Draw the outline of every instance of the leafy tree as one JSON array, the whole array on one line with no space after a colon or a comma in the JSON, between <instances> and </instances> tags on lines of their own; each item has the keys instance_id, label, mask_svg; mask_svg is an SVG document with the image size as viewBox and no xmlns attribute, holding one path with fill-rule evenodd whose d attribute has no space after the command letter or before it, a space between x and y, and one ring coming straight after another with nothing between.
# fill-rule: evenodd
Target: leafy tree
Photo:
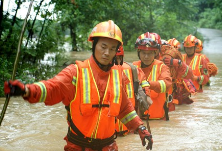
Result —
<instances>
[{"instance_id":1,"label":"leafy tree","mask_svg":"<svg viewBox=\"0 0 222 151\"><path fill-rule=\"evenodd\" d=\"M188 34L196 32L195 24L193 22L197 20L199 16L198 15L200 0L191 1L187 0L170 0L166 1L162 0L121 0L108 0L104 1L98 0L51 0L48 4L44 4L44 0L40 1L34 5L35 14L33 19L29 19L23 40L18 70L15 77L25 82L30 82L51 77L61 69L62 62L68 61L63 59L64 53L63 45L67 42L72 45L71 51L80 51L89 50L91 47L91 43L87 42L88 36L95 25L102 21L113 20L120 28L123 35L124 49L127 51L133 51L136 38L143 33L148 32L156 32L164 39L177 38L180 42ZM22 19L17 18L17 12L25 1L23 0L14 0L17 5L13 12L13 16L11 13L3 11L3 0L1 0L0 15L0 65L4 67L0 73L1 81L4 81L10 78L12 71L17 49L18 41L23 21ZM49 53L52 57L48 57L52 64L45 64L42 62ZM50 11L47 7L50 5L54 5L54 10ZM219 27L220 20L219 16L215 20ZM220 1L214 0L213 3L217 4L221 4ZM42 19L38 20L36 15L40 15ZM221 7L217 6L217 11L221 10Z\"/></svg>"}]
</instances>

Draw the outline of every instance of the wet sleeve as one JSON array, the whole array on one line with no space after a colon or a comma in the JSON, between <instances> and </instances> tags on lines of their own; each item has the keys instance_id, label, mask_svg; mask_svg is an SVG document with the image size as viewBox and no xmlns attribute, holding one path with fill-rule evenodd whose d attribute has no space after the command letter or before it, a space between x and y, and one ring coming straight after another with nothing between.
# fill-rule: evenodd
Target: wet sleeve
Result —
<instances>
[{"instance_id":1,"label":"wet sleeve","mask_svg":"<svg viewBox=\"0 0 222 151\"><path fill-rule=\"evenodd\" d=\"M208 70L207 67L207 60L202 57L201 58L201 63L199 63L203 66L202 67L200 70L201 74L199 82L200 85L205 85L209 80Z\"/></svg>"},{"instance_id":2,"label":"wet sleeve","mask_svg":"<svg viewBox=\"0 0 222 151\"><path fill-rule=\"evenodd\" d=\"M182 62L182 65L177 68L177 79L182 79L180 78L188 79L192 79L193 75L192 69L187 65L186 64L185 62Z\"/></svg>"},{"instance_id":3,"label":"wet sleeve","mask_svg":"<svg viewBox=\"0 0 222 151\"><path fill-rule=\"evenodd\" d=\"M63 102L64 105L69 105L70 101L73 100L75 92L75 88L76 80L77 70L76 66L72 64L73 65L70 65L64 69L54 77L51 79L45 81L41 81L31 84L27 84L27 88L28 87L30 91L30 96L27 98L23 98L26 100L31 103L45 102L45 105L52 105L56 104L60 102Z\"/></svg>"},{"instance_id":4,"label":"wet sleeve","mask_svg":"<svg viewBox=\"0 0 222 151\"><path fill-rule=\"evenodd\" d=\"M121 122L130 130L135 130L140 126L138 125L143 125L143 123L141 119L139 117L134 109L134 108L130 100L128 99L127 94L124 88L123 87L122 100L121 106L120 108L120 112L117 118L120 119Z\"/></svg>"},{"instance_id":5,"label":"wet sleeve","mask_svg":"<svg viewBox=\"0 0 222 151\"><path fill-rule=\"evenodd\" d=\"M169 67L167 67L167 66L163 64L161 69L161 73L157 81L149 81L150 86L150 90L153 90L158 93L164 93L168 92L172 84L172 79L170 73Z\"/></svg>"}]
</instances>

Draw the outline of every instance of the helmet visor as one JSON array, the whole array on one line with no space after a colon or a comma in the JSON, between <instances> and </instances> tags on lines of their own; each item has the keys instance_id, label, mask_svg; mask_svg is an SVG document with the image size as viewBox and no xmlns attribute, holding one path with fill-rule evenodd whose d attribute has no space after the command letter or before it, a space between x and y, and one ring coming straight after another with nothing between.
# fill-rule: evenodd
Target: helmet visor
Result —
<instances>
[{"instance_id":1,"label":"helmet visor","mask_svg":"<svg viewBox=\"0 0 222 151\"><path fill-rule=\"evenodd\" d=\"M135 48L140 49L154 50L155 48L155 50L159 48L159 44L154 40L150 38L145 38L140 40L135 44Z\"/></svg>"}]
</instances>

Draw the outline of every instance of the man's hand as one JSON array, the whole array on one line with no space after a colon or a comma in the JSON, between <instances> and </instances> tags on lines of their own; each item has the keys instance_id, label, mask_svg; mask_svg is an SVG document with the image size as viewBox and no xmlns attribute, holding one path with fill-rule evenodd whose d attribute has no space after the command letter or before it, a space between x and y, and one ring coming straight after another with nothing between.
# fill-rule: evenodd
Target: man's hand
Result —
<instances>
[{"instance_id":1,"label":"man's hand","mask_svg":"<svg viewBox=\"0 0 222 151\"><path fill-rule=\"evenodd\" d=\"M193 81L195 81L199 82L200 80L199 76L193 76Z\"/></svg>"},{"instance_id":2,"label":"man's hand","mask_svg":"<svg viewBox=\"0 0 222 151\"><path fill-rule=\"evenodd\" d=\"M163 60L164 64L166 64L168 66L172 66L177 67L181 65L181 60L177 59L174 59L169 57L165 57Z\"/></svg>"},{"instance_id":3,"label":"man's hand","mask_svg":"<svg viewBox=\"0 0 222 151\"><path fill-rule=\"evenodd\" d=\"M25 93L25 85L19 81L17 80L13 81L9 80L10 81L5 81L4 84L4 91L5 95L9 95L8 94L11 96L23 96Z\"/></svg>"},{"instance_id":4,"label":"man's hand","mask_svg":"<svg viewBox=\"0 0 222 151\"><path fill-rule=\"evenodd\" d=\"M142 143L142 145L145 146L146 144L146 140L148 140L148 144L146 148L148 150L152 150L153 141L152 136L148 131L147 131L145 126L141 126L141 128L140 126L138 130Z\"/></svg>"}]
</instances>

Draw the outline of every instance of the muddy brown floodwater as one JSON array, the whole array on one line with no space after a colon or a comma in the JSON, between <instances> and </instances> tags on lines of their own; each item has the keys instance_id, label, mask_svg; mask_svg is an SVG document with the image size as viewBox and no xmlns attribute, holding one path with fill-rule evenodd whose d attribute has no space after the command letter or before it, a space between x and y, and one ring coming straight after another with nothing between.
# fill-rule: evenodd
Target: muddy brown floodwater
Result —
<instances>
[{"instance_id":1,"label":"muddy brown floodwater","mask_svg":"<svg viewBox=\"0 0 222 151\"><path fill-rule=\"evenodd\" d=\"M155 120L149 120L154 142L153 147L153 151L192 150L198 151L205 150L222 150L222 79L222 73L220 72L222 69L222 52L221 48L222 34L221 30L203 29L197 29L204 36L204 48L203 53L209 57L210 61L216 64L219 69L218 75L210 78L210 86L204 86L204 93L200 93L192 97L195 102L189 105L177 105L175 111L169 113L170 119L169 121ZM42 103L34 104L30 104L26 102L21 98L11 98L4 119L0 128L0 151L62 151L65 144L63 137L67 134L66 111L62 103L52 106L46 106ZM117 142L119 147L119 151L141 151L146 149L141 144L139 136L135 134L130 134L124 137L118 137ZM76 53L72 53L71 55L73 59L80 58L82 59L90 57L91 52L80 52ZM138 59L136 52L127 52L125 55L125 60L131 62ZM2 109L5 98L0 98L0 110Z\"/></svg>"}]
</instances>

